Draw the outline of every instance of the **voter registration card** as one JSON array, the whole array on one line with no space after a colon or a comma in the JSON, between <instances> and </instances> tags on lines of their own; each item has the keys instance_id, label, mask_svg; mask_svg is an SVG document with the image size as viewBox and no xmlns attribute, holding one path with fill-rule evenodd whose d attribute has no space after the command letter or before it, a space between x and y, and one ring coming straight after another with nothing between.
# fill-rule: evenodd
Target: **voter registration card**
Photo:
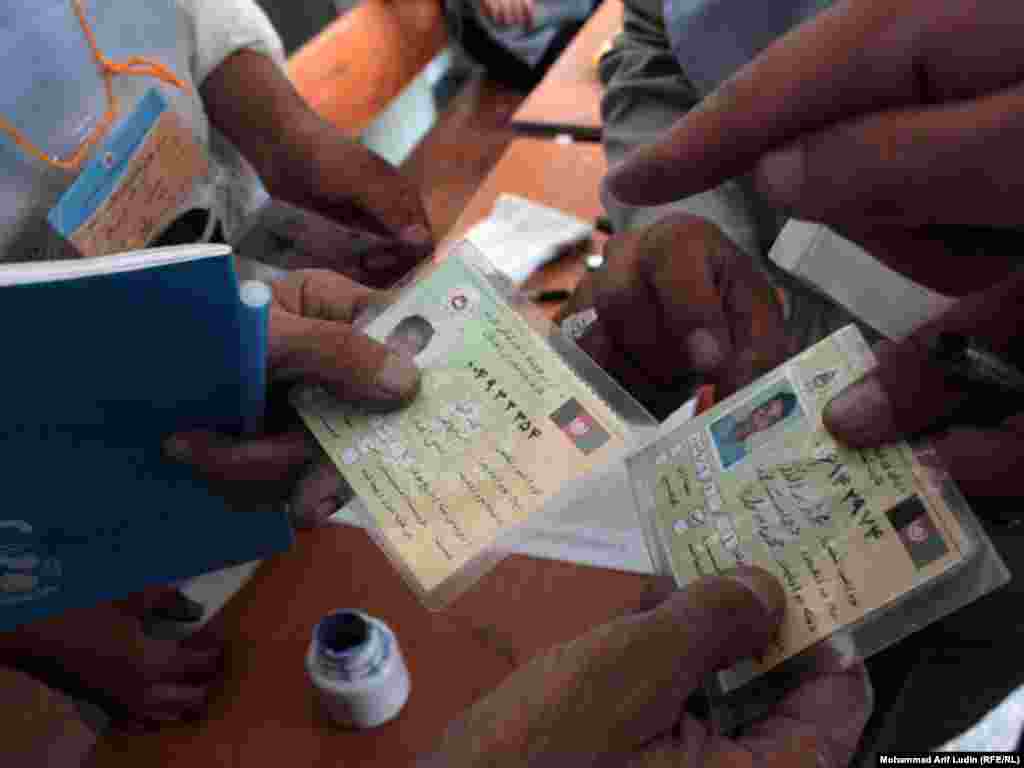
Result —
<instances>
[{"instance_id":1,"label":"voter registration card","mask_svg":"<svg viewBox=\"0 0 1024 768\"><path fill-rule=\"evenodd\" d=\"M537 330L503 294L503 276L489 267L472 245L463 243L402 292L396 302L364 328L373 337L413 357L422 371L421 392L406 408L389 414L371 414L335 399L318 387L296 389L293 400L300 415L364 504L374 535L427 606L440 607L476 579L494 558L493 544L543 508L550 499L612 459L623 459L637 424L651 424L650 417L552 326Z\"/></svg>"},{"instance_id":2,"label":"voter registration card","mask_svg":"<svg viewBox=\"0 0 1024 768\"><path fill-rule=\"evenodd\" d=\"M719 677L724 690L736 689L839 630L861 626L887 608L897 611L912 594L953 576L988 543L950 479L926 449L902 443L861 450L840 445L823 426L821 414L828 401L875 365L872 353L855 326L845 327L713 408L656 441L627 461L654 560L681 585L741 564L759 565L778 576L789 598L783 626L775 642L761 658L745 662ZM926 623L918 616L903 622L894 637L879 640L875 631L870 649L857 648L862 656L880 649ZM940 602L945 614L961 606L945 597Z\"/></svg>"}]
</instances>

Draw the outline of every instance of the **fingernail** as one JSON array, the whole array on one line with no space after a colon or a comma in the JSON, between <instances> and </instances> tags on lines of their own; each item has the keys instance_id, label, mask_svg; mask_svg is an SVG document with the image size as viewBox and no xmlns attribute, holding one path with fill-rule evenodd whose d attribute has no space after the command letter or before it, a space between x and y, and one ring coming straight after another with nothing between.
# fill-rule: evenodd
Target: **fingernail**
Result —
<instances>
[{"instance_id":1,"label":"fingernail","mask_svg":"<svg viewBox=\"0 0 1024 768\"><path fill-rule=\"evenodd\" d=\"M692 365L696 370L703 373L712 372L721 366L725 360L725 355L721 344L709 330L704 328L699 328L691 333L685 340L688 355Z\"/></svg>"},{"instance_id":2,"label":"fingernail","mask_svg":"<svg viewBox=\"0 0 1024 768\"><path fill-rule=\"evenodd\" d=\"M785 608L785 595L779 582L767 572L762 569L744 566L725 571L723 576L745 587L754 597L765 611L766 618L773 620L780 620Z\"/></svg>"},{"instance_id":3,"label":"fingernail","mask_svg":"<svg viewBox=\"0 0 1024 768\"><path fill-rule=\"evenodd\" d=\"M415 394L419 381L419 371L413 362L401 355L391 352L385 360L384 364L377 374L374 383L382 398L391 399L406 399Z\"/></svg>"},{"instance_id":4,"label":"fingernail","mask_svg":"<svg viewBox=\"0 0 1024 768\"><path fill-rule=\"evenodd\" d=\"M761 159L758 169L758 178L764 194L776 204L784 206L792 205L798 200L801 187L805 177L805 154L801 146L795 146L767 154Z\"/></svg>"},{"instance_id":5,"label":"fingernail","mask_svg":"<svg viewBox=\"0 0 1024 768\"><path fill-rule=\"evenodd\" d=\"M177 461L189 461L192 455L191 446L183 439L179 437L173 436L164 441L164 452L167 457Z\"/></svg>"},{"instance_id":6,"label":"fingernail","mask_svg":"<svg viewBox=\"0 0 1024 768\"><path fill-rule=\"evenodd\" d=\"M823 420L826 427L833 435L842 441L856 447L880 442L893 432L893 414L891 401L877 376L870 375L847 387L827 404L823 412Z\"/></svg>"},{"instance_id":7,"label":"fingernail","mask_svg":"<svg viewBox=\"0 0 1024 768\"><path fill-rule=\"evenodd\" d=\"M651 145L635 151L625 160L608 173L602 186L602 194L607 196L620 207L645 207L663 204L673 199L673 194L666 190L672 190L680 184L673 162L659 153L656 145Z\"/></svg>"},{"instance_id":8,"label":"fingernail","mask_svg":"<svg viewBox=\"0 0 1024 768\"><path fill-rule=\"evenodd\" d=\"M432 240L432 235L430 231L422 225L412 225L403 229L400 234L401 239L417 245L428 245Z\"/></svg>"},{"instance_id":9,"label":"fingernail","mask_svg":"<svg viewBox=\"0 0 1024 768\"><path fill-rule=\"evenodd\" d=\"M321 501L316 508L314 514L313 524L318 525L327 522L328 519L340 509L341 505L339 497L333 496Z\"/></svg>"}]
</instances>

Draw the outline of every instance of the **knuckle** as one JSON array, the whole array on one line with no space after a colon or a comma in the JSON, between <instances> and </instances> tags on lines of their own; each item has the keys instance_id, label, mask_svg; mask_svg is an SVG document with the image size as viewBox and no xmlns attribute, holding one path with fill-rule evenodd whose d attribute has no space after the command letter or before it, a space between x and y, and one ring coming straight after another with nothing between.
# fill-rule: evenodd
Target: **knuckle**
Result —
<instances>
[{"instance_id":1,"label":"knuckle","mask_svg":"<svg viewBox=\"0 0 1024 768\"><path fill-rule=\"evenodd\" d=\"M234 443L223 447L214 463L217 469L222 472L234 474L252 467L253 463L253 453L251 444L241 443Z\"/></svg>"},{"instance_id":2,"label":"knuckle","mask_svg":"<svg viewBox=\"0 0 1024 768\"><path fill-rule=\"evenodd\" d=\"M733 244L717 225L705 219L685 213L676 213L665 217L649 227L643 232L636 246L639 260L639 269L645 279L657 282L656 277L663 270L689 269L695 264L710 264L727 259Z\"/></svg>"},{"instance_id":3,"label":"knuckle","mask_svg":"<svg viewBox=\"0 0 1024 768\"><path fill-rule=\"evenodd\" d=\"M306 317L319 317L323 310L323 296L320 290L320 283L329 272L317 269L307 269L295 273L297 296L297 306L295 311L300 315Z\"/></svg>"}]
</instances>

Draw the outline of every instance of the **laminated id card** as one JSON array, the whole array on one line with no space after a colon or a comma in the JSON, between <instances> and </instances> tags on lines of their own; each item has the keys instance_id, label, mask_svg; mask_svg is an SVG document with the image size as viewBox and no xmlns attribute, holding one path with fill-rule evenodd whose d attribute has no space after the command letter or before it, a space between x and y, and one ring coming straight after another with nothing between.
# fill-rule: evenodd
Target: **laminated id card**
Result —
<instances>
[{"instance_id":1,"label":"laminated id card","mask_svg":"<svg viewBox=\"0 0 1024 768\"><path fill-rule=\"evenodd\" d=\"M95 257L144 248L179 215L193 197L197 183L211 172L208 161L187 124L173 110L157 88L148 91L133 111L115 127L48 215L48 220L56 232L71 242L83 257Z\"/></svg>"},{"instance_id":2,"label":"laminated id card","mask_svg":"<svg viewBox=\"0 0 1024 768\"><path fill-rule=\"evenodd\" d=\"M788 604L783 626L775 642L761 658L748 660L718 675L718 693L760 687L762 695L777 698L787 675L800 666L796 657L838 631L849 632L859 656L866 657L1006 582L1008 574L950 478L927 447L900 443L872 449L853 449L838 443L822 425L821 412L830 399L873 367L875 358L858 330L848 325L734 395L630 457L627 463L655 567L673 577L678 586L741 564L759 565L777 576L787 592Z\"/></svg>"},{"instance_id":3,"label":"laminated id card","mask_svg":"<svg viewBox=\"0 0 1024 768\"><path fill-rule=\"evenodd\" d=\"M517 298L508 281L468 241L457 244L445 260L423 271L399 293L396 301L363 328L367 334L413 357L422 370L421 391L411 403L395 413L373 414L336 400L319 387L297 388L292 399L303 419L357 495L372 533L428 608L441 607L481 576L513 542L517 526L538 514L557 494L570 493L587 475L639 446L637 440L652 436L654 421L555 326L525 315L526 302Z\"/></svg>"}]
</instances>

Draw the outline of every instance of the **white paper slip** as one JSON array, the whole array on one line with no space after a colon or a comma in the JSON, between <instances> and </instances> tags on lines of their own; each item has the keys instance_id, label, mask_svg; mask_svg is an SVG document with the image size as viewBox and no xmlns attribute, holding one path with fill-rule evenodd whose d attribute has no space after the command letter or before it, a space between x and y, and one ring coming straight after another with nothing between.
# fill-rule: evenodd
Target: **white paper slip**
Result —
<instances>
[{"instance_id":1,"label":"white paper slip","mask_svg":"<svg viewBox=\"0 0 1024 768\"><path fill-rule=\"evenodd\" d=\"M555 258L565 249L581 243L590 237L593 231L592 224L558 210L515 195L502 194L494 204L490 216L477 224L467 233L466 238L485 254L491 263L516 283L524 282L534 271Z\"/></svg>"},{"instance_id":2,"label":"white paper slip","mask_svg":"<svg viewBox=\"0 0 1024 768\"><path fill-rule=\"evenodd\" d=\"M919 326L950 308L955 303L955 299L936 293L887 267L856 244L822 225L804 221L792 220L786 224L769 253L769 258L782 269L809 283L847 309L856 317L890 339L901 340Z\"/></svg>"}]
</instances>

